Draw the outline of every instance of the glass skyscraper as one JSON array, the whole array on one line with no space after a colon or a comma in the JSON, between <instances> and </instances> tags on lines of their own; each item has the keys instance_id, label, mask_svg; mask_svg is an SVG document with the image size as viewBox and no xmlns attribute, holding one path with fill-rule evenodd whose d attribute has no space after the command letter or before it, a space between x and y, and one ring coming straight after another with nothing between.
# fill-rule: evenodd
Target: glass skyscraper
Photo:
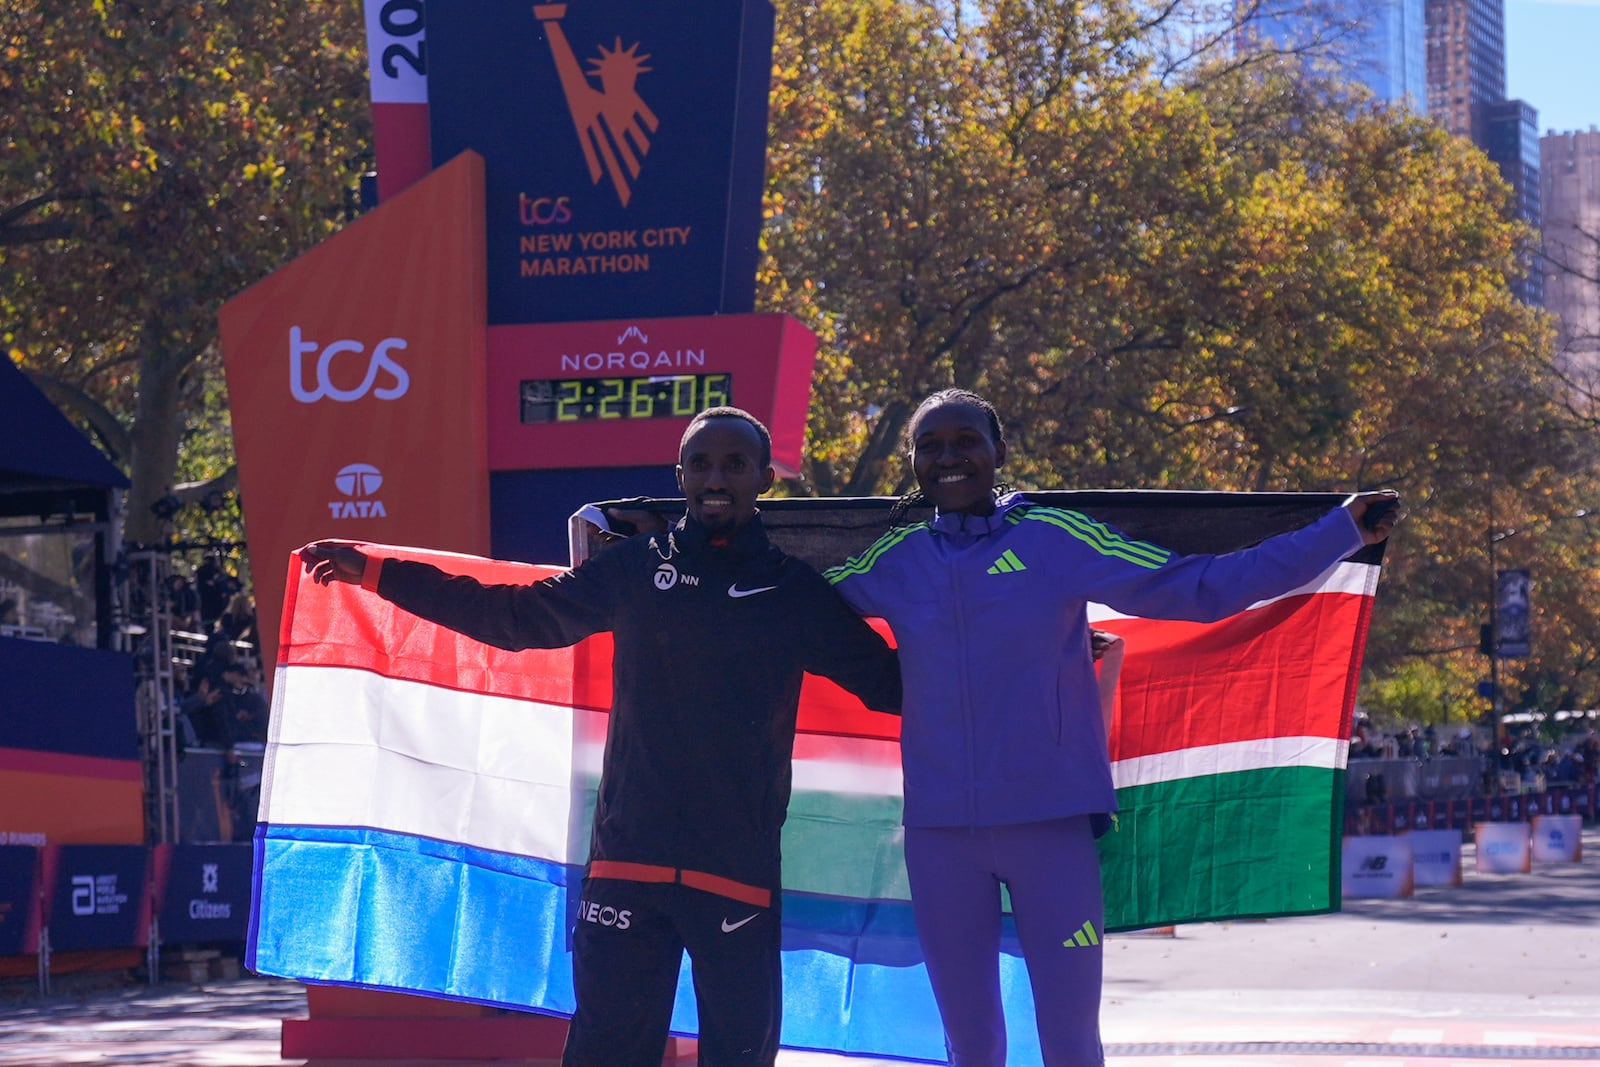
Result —
<instances>
[{"instance_id":1,"label":"glass skyscraper","mask_svg":"<svg viewBox=\"0 0 1600 1067\"><path fill-rule=\"evenodd\" d=\"M1277 3L1250 19L1243 31L1246 38L1306 55L1311 60L1324 56L1341 75L1366 85L1379 100L1406 105L1418 113L1426 113L1429 105L1427 66L1425 0L1353 0L1347 3L1330 3L1326 0Z\"/></svg>"}]
</instances>

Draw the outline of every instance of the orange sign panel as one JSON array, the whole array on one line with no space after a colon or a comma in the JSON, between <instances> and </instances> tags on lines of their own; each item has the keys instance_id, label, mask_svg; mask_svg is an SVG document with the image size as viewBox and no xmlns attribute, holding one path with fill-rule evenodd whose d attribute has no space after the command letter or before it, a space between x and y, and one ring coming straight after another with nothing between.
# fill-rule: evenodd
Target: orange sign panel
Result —
<instances>
[{"instance_id":1,"label":"orange sign panel","mask_svg":"<svg viewBox=\"0 0 1600 1067\"><path fill-rule=\"evenodd\" d=\"M314 249L224 305L220 320L244 515L253 560L278 561L309 540L333 537L482 554L488 552L488 484L484 411L485 269L482 159L465 152ZM274 663L285 572L275 564L254 568L265 663Z\"/></svg>"}]
</instances>

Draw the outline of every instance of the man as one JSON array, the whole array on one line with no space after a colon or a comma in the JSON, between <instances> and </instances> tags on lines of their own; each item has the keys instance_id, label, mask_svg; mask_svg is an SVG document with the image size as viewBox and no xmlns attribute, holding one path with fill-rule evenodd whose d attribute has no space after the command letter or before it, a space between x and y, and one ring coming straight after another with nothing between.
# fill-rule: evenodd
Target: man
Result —
<instances>
[{"instance_id":1,"label":"man","mask_svg":"<svg viewBox=\"0 0 1600 1067\"><path fill-rule=\"evenodd\" d=\"M576 1009L563 1057L564 1067L658 1067L663 1056L682 952L690 952L700 1015L701 1065L770 1065L775 1061L780 1023L780 832L790 793L790 764L802 671L828 676L878 710L898 711L900 686L896 655L808 566L769 545L756 501L773 484L770 435L757 418L725 406L696 415L682 437L677 475L688 512L671 530L625 540L571 571L527 586L489 586L412 561L374 561L348 542L315 542L300 551L313 580L356 582L423 618L500 648L562 647L604 630L614 634L614 693L589 857L573 940Z\"/></svg>"}]
</instances>

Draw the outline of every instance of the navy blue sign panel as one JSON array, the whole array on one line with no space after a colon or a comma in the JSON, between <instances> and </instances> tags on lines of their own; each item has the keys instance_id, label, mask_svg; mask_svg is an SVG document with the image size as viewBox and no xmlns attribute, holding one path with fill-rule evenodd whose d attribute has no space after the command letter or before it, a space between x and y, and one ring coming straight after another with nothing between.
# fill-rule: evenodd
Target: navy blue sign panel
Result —
<instances>
[{"instance_id":1,"label":"navy blue sign panel","mask_svg":"<svg viewBox=\"0 0 1600 1067\"><path fill-rule=\"evenodd\" d=\"M252 852L250 844L224 844L220 845L178 845L173 848L163 896L159 906L159 928L162 941L169 944L244 940L248 925L252 879Z\"/></svg>"},{"instance_id":2,"label":"navy blue sign panel","mask_svg":"<svg viewBox=\"0 0 1600 1067\"><path fill-rule=\"evenodd\" d=\"M39 861L39 849L27 846L0 846L0 957L30 953L35 949L28 942L29 919L33 913L37 884Z\"/></svg>"},{"instance_id":3,"label":"navy blue sign panel","mask_svg":"<svg viewBox=\"0 0 1600 1067\"><path fill-rule=\"evenodd\" d=\"M57 865L48 922L52 950L106 949L131 947L141 943L144 933L149 851L144 845L62 845Z\"/></svg>"},{"instance_id":4,"label":"navy blue sign panel","mask_svg":"<svg viewBox=\"0 0 1600 1067\"><path fill-rule=\"evenodd\" d=\"M764 173L774 12L768 0L699 0L693 5L608 0L538 3L527 0L427 0L427 72L432 161L436 168L469 148L485 158L488 320L493 325L752 312Z\"/></svg>"}]
</instances>

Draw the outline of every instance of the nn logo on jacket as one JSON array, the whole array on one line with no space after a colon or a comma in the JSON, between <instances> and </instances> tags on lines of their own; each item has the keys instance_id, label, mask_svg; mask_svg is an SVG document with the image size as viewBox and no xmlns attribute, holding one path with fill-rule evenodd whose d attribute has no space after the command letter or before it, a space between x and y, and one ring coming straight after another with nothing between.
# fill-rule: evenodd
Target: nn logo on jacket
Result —
<instances>
[{"instance_id":1,"label":"nn logo on jacket","mask_svg":"<svg viewBox=\"0 0 1600 1067\"><path fill-rule=\"evenodd\" d=\"M987 570L987 574L1006 574L1023 571L1027 569L1026 565L1018 558L1012 550L1008 549L999 557L993 563Z\"/></svg>"}]
</instances>

